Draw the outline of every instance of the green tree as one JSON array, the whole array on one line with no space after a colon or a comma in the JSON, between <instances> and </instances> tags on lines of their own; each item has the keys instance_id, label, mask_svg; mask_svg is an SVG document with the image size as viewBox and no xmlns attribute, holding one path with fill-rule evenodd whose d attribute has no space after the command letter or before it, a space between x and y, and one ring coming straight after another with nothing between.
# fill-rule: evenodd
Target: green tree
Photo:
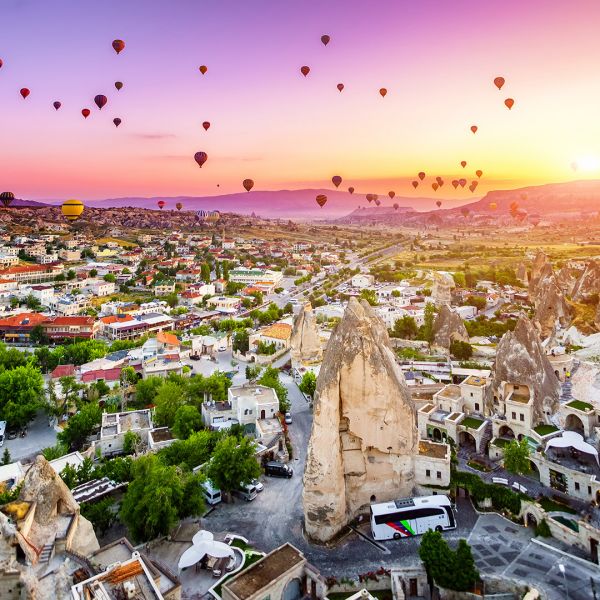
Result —
<instances>
[{"instance_id":1,"label":"green tree","mask_svg":"<svg viewBox=\"0 0 600 600\"><path fill-rule=\"evenodd\" d=\"M459 340L452 340L450 344L449 350L451 355L458 360L468 360L472 357L473 353L473 349L470 343Z\"/></svg>"},{"instance_id":2,"label":"green tree","mask_svg":"<svg viewBox=\"0 0 600 600\"><path fill-rule=\"evenodd\" d=\"M93 268L89 271L89 275L91 278L95 278L98 274L98 273L97 269Z\"/></svg>"},{"instance_id":3,"label":"green tree","mask_svg":"<svg viewBox=\"0 0 600 600\"><path fill-rule=\"evenodd\" d=\"M128 366L121 369L120 380L122 385L126 386L131 385L135 385L138 381L138 377L136 372L134 368L130 366Z\"/></svg>"},{"instance_id":4,"label":"green tree","mask_svg":"<svg viewBox=\"0 0 600 600\"><path fill-rule=\"evenodd\" d=\"M468 591L472 589L474 585L480 578L479 573L475 565L470 546L465 539L460 539L457 548L455 552L454 561L455 568L452 573L453 577L452 585L451 589L458 591Z\"/></svg>"},{"instance_id":5,"label":"green tree","mask_svg":"<svg viewBox=\"0 0 600 600\"><path fill-rule=\"evenodd\" d=\"M114 274L108 273L103 277L104 281L114 283L116 282L116 277Z\"/></svg>"},{"instance_id":6,"label":"green tree","mask_svg":"<svg viewBox=\"0 0 600 600\"><path fill-rule=\"evenodd\" d=\"M38 408L42 406L44 382L41 372L32 365L29 364L0 372L0 420L4 420L16 427L24 427L33 419Z\"/></svg>"},{"instance_id":7,"label":"green tree","mask_svg":"<svg viewBox=\"0 0 600 600\"><path fill-rule=\"evenodd\" d=\"M392 337L412 340L417 336L418 328L415 320L412 316L404 315L404 316L396 320L393 328L391 332Z\"/></svg>"},{"instance_id":8,"label":"green tree","mask_svg":"<svg viewBox=\"0 0 600 600\"><path fill-rule=\"evenodd\" d=\"M128 430L124 436L123 445L123 449L124 453L128 455L133 454L139 450L141 442L141 437L136 431Z\"/></svg>"},{"instance_id":9,"label":"green tree","mask_svg":"<svg viewBox=\"0 0 600 600\"><path fill-rule=\"evenodd\" d=\"M434 334L435 308L433 304L428 302L426 305L424 312L424 324L420 327L419 332L418 338L422 340L426 341L431 344L433 342Z\"/></svg>"},{"instance_id":10,"label":"green tree","mask_svg":"<svg viewBox=\"0 0 600 600\"><path fill-rule=\"evenodd\" d=\"M75 279L76 277L76 273L74 270L70 269L69 269L66 274L66 279L70 281Z\"/></svg>"},{"instance_id":11,"label":"green tree","mask_svg":"<svg viewBox=\"0 0 600 600\"><path fill-rule=\"evenodd\" d=\"M155 419L158 425L173 427L176 412L185 402L182 386L173 381L167 380L159 389L154 401L156 406L155 411Z\"/></svg>"},{"instance_id":12,"label":"green tree","mask_svg":"<svg viewBox=\"0 0 600 600\"><path fill-rule=\"evenodd\" d=\"M232 345L233 351L237 352L244 353L248 352L249 348L249 332L245 329L241 329L236 331L233 335Z\"/></svg>"},{"instance_id":13,"label":"green tree","mask_svg":"<svg viewBox=\"0 0 600 600\"><path fill-rule=\"evenodd\" d=\"M521 441L513 440L504 448L504 467L510 472L518 474L527 474L530 470L530 462L529 457L530 451L528 441L524 437Z\"/></svg>"},{"instance_id":14,"label":"green tree","mask_svg":"<svg viewBox=\"0 0 600 600\"><path fill-rule=\"evenodd\" d=\"M139 380L136 385L135 400L135 406L140 407L144 407L153 404L157 395L159 390L166 381L160 377L152 376L145 379Z\"/></svg>"},{"instance_id":15,"label":"green tree","mask_svg":"<svg viewBox=\"0 0 600 600\"><path fill-rule=\"evenodd\" d=\"M248 484L251 480L260 476L260 467L255 456L255 444L248 438L237 439L231 435L220 440L217 444L211 459L206 468L206 475L216 486L226 493L230 493L241 485Z\"/></svg>"},{"instance_id":16,"label":"green tree","mask_svg":"<svg viewBox=\"0 0 600 600\"><path fill-rule=\"evenodd\" d=\"M169 307L173 308L177 306L179 301L178 296L176 292L171 292L173 293L167 294L164 298L164 299L167 303Z\"/></svg>"},{"instance_id":17,"label":"green tree","mask_svg":"<svg viewBox=\"0 0 600 600\"><path fill-rule=\"evenodd\" d=\"M94 530L103 535L118 521L118 513L113 498L105 498L98 501L91 503L86 502L81 504L81 514L92 523Z\"/></svg>"},{"instance_id":18,"label":"green tree","mask_svg":"<svg viewBox=\"0 0 600 600\"><path fill-rule=\"evenodd\" d=\"M316 388L316 376L313 371L308 371L304 374L299 387L300 391L308 395L313 399Z\"/></svg>"},{"instance_id":19,"label":"green tree","mask_svg":"<svg viewBox=\"0 0 600 600\"><path fill-rule=\"evenodd\" d=\"M191 471L196 467L206 463L209 459L217 443L222 436L221 433L208 430L202 430L191 434L186 440L181 439L160 450L158 454L164 464L172 466L179 466L186 470Z\"/></svg>"},{"instance_id":20,"label":"green tree","mask_svg":"<svg viewBox=\"0 0 600 600\"><path fill-rule=\"evenodd\" d=\"M210 265L206 263L202 263L201 266L201 278L204 283L210 283L211 274L211 270Z\"/></svg>"},{"instance_id":21,"label":"green tree","mask_svg":"<svg viewBox=\"0 0 600 600\"><path fill-rule=\"evenodd\" d=\"M27 308L31 310L37 310L41 308L41 304L40 300L31 294L29 294L26 299L25 303Z\"/></svg>"},{"instance_id":22,"label":"green tree","mask_svg":"<svg viewBox=\"0 0 600 600\"><path fill-rule=\"evenodd\" d=\"M425 567L430 584L434 582L442 587L447 588L450 581L449 573L454 570L454 555L446 542L443 538L440 532L428 530L421 539L419 550L419 556Z\"/></svg>"},{"instance_id":23,"label":"green tree","mask_svg":"<svg viewBox=\"0 0 600 600\"><path fill-rule=\"evenodd\" d=\"M195 406L185 405L178 408L175 414L174 422L172 430L174 435L178 438L183 439L187 439L193 433L200 430L203 426L201 414Z\"/></svg>"},{"instance_id":24,"label":"green tree","mask_svg":"<svg viewBox=\"0 0 600 600\"><path fill-rule=\"evenodd\" d=\"M95 404L87 404L82 406L81 410L70 418L65 429L57 435L60 442L65 444L70 448L80 449L88 437L96 427L100 424L102 416L102 410Z\"/></svg>"},{"instance_id":25,"label":"green tree","mask_svg":"<svg viewBox=\"0 0 600 600\"><path fill-rule=\"evenodd\" d=\"M12 460L9 449L5 448L2 459L2 465L6 465L11 464Z\"/></svg>"},{"instance_id":26,"label":"green tree","mask_svg":"<svg viewBox=\"0 0 600 600\"><path fill-rule=\"evenodd\" d=\"M287 388L280 382L279 375L279 371L275 368L271 366L268 366L263 373L257 383L274 389L279 400L279 409L283 414L289 410L289 405Z\"/></svg>"},{"instance_id":27,"label":"green tree","mask_svg":"<svg viewBox=\"0 0 600 600\"><path fill-rule=\"evenodd\" d=\"M366 300L371 306L375 306L378 304L377 295L375 290L369 289L363 289L360 293L360 298Z\"/></svg>"},{"instance_id":28,"label":"green tree","mask_svg":"<svg viewBox=\"0 0 600 600\"><path fill-rule=\"evenodd\" d=\"M475 307L479 310L483 310L486 306L487 302L485 298L481 296L475 296L471 295L466 299L466 304Z\"/></svg>"}]
</instances>

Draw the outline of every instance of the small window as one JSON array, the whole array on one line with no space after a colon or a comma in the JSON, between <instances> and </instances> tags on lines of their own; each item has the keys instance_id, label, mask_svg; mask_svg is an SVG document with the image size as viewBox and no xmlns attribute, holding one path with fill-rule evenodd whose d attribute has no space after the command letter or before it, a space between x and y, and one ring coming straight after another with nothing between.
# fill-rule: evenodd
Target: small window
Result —
<instances>
[{"instance_id":1,"label":"small window","mask_svg":"<svg viewBox=\"0 0 600 600\"><path fill-rule=\"evenodd\" d=\"M520 421L523 422L524 422L525 419L524 414L520 414Z\"/></svg>"},{"instance_id":2,"label":"small window","mask_svg":"<svg viewBox=\"0 0 600 600\"><path fill-rule=\"evenodd\" d=\"M473 393L472 391L470 394L470 395L472 398L474 394Z\"/></svg>"},{"instance_id":3,"label":"small window","mask_svg":"<svg viewBox=\"0 0 600 600\"><path fill-rule=\"evenodd\" d=\"M475 406L475 411L479 411L479 403L475 403L474 408Z\"/></svg>"},{"instance_id":4,"label":"small window","mask_svg":"<svg viewBox=\"0 0 600 600\"><path fill-rule=\"evenodd\" d=\"M591 486L588 486L588 495L591 495L592 493L592 491Z\"/></svg>"},{"instance_id":5,"label":"small window","mask_svg":"<svg viewBox=\"0 0 600 600\"><path fill-rule=\"evenodd\" d=\"M574 482L574 486L576 491L579 491L580 490L580 486L579 482Z\"/></svg>"},{"instance_id":6,"label":"small window","mask_svg":"<svg viewBox=\"0 0 600 600\"><path fill-rule=\"evenodd\" d=\"M436 474L437 479L441 479L442 474L440 474L442 473L438 471Z\"/></svg>"},{"instance_id":7,"label":"small window","mask_svg":"<svg viewBox=\"0 0 600 600\"><path fill-rule=\"evenodd\" d=\"M430 477L431 476L431 472L428 468L426 471L426 477Z\"/></svg>"},{"instance_id":8,"label":"small window","mask_svg":"<svg viewBox=\"0 0 600 600\"><path fill-rule=\"evenodd\" d=\"M515 420L516 420L516 412L512 412L511 415L512 413L512 419Z\"/></svg>"}]
</instances>

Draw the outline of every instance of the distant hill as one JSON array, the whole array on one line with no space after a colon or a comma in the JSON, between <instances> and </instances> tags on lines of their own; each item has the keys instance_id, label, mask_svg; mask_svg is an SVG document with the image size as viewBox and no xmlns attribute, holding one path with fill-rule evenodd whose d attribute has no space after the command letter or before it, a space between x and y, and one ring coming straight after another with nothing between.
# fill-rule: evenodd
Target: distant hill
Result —
<instances>
[{"instance_id":1,"label":"distant hill","mask_svg":"<svg viewBox=\"0 0 600 600\"><path fill-rule=\"evenodd\" d=\"M46 203L38 201L19 199L15 198L10 206L11 208L18 207L42 208L51 205Z\"/></svg>"}]
</instances>

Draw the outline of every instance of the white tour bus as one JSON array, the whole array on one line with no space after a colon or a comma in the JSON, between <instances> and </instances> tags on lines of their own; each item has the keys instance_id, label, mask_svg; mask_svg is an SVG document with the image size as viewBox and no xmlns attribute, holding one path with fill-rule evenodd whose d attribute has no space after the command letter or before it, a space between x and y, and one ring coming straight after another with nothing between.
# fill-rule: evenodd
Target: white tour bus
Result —
<instances>
[{"instance_id":1,"label":"white tour bus","mask_svg":"<svg viewBox=\"0 0 600 600\"><path fill-rule=\"evenodd\" d=\"M431 496L400 499L385 503L373 504L370 508L372 533L374 540L398 539L422 534L429 530L440 531L457 528L455 518L449 498L444 495L435 495Z\"/></svg>"}]
</instances>

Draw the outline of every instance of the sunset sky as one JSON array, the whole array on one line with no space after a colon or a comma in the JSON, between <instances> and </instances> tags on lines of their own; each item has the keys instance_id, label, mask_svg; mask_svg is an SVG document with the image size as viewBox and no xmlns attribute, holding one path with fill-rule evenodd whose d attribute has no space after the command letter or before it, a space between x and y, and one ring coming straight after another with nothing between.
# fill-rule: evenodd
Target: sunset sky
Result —
<instances>
[{"instance_id":1,"label":"sunset sky","mask_svg":"<svg viewBox=\"0 0 600 600\"><path fill-rule=\"evenodd\" d=\"M339 174L360 192L386 193L390 189L403 196L433 195L431 178L441 175L447 183L437 194L443 197L473 197L467 188L454 191L449 182L454 178L475 179L476 168L484 171L476 196L492 189L575 179L600 178L600 4L595 0L410 0L171 0L54 0L1 0L0 60L0 186L21 198L43 199L216 194L242 191L242 179L254 178L257 190L331 186L330 177ZM92 101L96 94L108 95L108 104L100 113ZM110 45L113 39L122 38L128 46L118 57ZM429 177L415 192L410 183L422 169ZM210 158L200 170L192 155L202 149ZM501 74L507 81L499 92L492 79ZM507 96L516 99L511 112L502 104ZM303 64L312 67L307 79L298 72ZM26 101L18 93L23 86L32 90ZM85 121L79 111L87 106L93 114ZM324 33L332 37L327 48L319 40ZM117 130L111 122L115 116L124 121ZM125 82L120 93L113 87L116 80ZM197 69L202 63L209 67L205 77ZM56 99L63 103L58 113L51 105ZM382 99L377 90L386 87L389 95ZM206 120L212 122L208 133L200 125ZM475 136L468 130L473 123L480 128ZM342 94L335 88L340 81L346 86Z\"/></svg>"}]
</instances>

